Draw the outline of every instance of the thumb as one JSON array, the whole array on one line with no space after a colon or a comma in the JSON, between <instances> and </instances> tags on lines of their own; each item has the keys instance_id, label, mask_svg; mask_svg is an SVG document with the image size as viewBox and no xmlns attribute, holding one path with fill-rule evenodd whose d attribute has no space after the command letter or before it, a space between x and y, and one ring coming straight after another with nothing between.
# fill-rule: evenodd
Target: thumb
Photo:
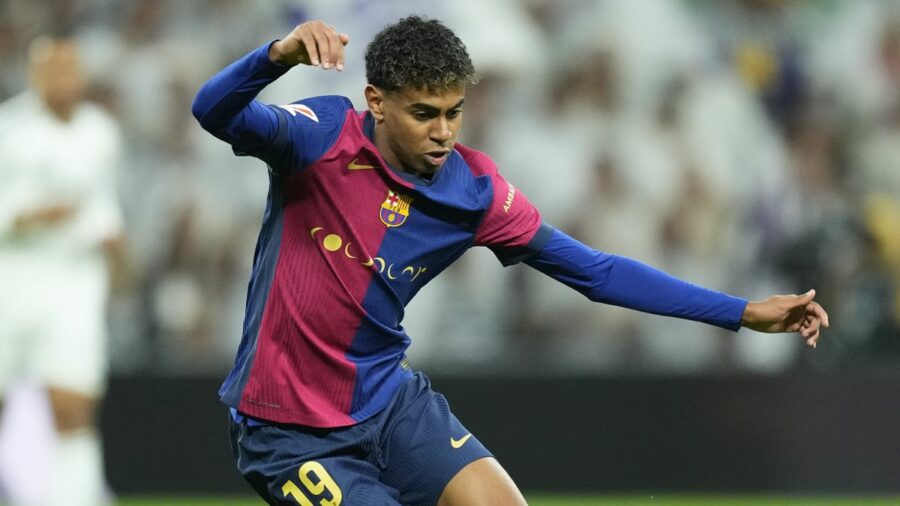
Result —
<instances>
[{"instance_id":1,"label":"thumb","mask_svg":"<svg viewBox=\"0 0 900 506\"><path fill-rule=\"evenodd\" d=\"M342 44L345 46L349 43L350 38L348 34L344 33L339 33L339 38Z\"/></svg>"},{"instance_id":2,"label":"thumb","mask_svg":"<svg viewBox=\"0 0 900 506\"><path fill-rule=\"evenodd\" d=\"M814 299L816 293L814 289L810 289L809 291L804 294L796 296L795 300L793 302L793 307L797 307L804 306L810 302Z\"/></svg>"}]
</instances>

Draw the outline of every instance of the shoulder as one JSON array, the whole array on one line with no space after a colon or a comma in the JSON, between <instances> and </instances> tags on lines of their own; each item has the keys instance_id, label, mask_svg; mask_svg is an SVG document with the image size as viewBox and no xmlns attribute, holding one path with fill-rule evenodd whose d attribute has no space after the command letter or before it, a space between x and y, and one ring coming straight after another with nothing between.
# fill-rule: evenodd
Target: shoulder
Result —
<instances>
[{"instance_id":1,"label":"shoulder","mask_svg":"<svg viewBox=\"0 0 900 506\"><path fill-rule=\"evenodd\" d=\"M326 154L340 140L342 133L346 131L345 127L356 115L351 101L347 97L331 95L306 98L288 104L271 106L278 115L280 141L276 141L276 145L288 146L287 150L290 166L309 166Z\"/></svg>"},{"instance_id":2,"label":"shoulder","mask_svg":"<svg viewBox=\"0 0 900 506\"><path fill-rule=\"evenodd\" d=\"M487 154L464 145L460 143L456 143L454 148L466 163L475 177L482 176L493 176L498 174L498 170L496 164Z\"/></svg>"},{"instance_id":3,"label":"shoulder","mask_svg":"<svg viewBox=\"0 0 900 506\"><path fill-rule=\"evenodd\" d=\"M118 124L114 117L105 109L99 105L91 102L84 102L79 107L79 112L83 117L85 121L90 123L98 128L109 130L118 130Z\"/></svg>"},{"instance_id":4,"label":"shoulder","mask_svg":"<svg viewBox=\"0 0 900 506\"><path fill-rule=\"evenodd\" d=\"M1 103L0 104L0 136L18 127L28 120L42 114L40 104L36 97L30 92L24 92Z\"/></svg>"},{"instance_id":5,"label":"shoulder","mask_svg":"<svg viewBox=\"0 0 900 506\"><path fill-rule=\"evenodd\" d=\"M315 123L321 123L325 120L330 123L345 116L348 110L353 110L353 103L347 98L342 96L330 95L306 98L287 104L276 106L285 111L290 117L300 121L311 121Z\"/></svg>"},{"instance_id":6,"label":"shoulder","mask_svg":"<svg viewBox=\"0 0 900 506\"><path fill-rule=\"evenodd\" d=\"M119 125L114 117L105 109L99 105L91 102L83 102L79 107L78 111L80 127L86 131L90 132L93 137L99 139L104 138L113 143L118 143L121 139L121 131Z\"/></svg>"},{"instance_id":7,"label":"shoulder","mask_svg":"<svg viewBox=\"0 0 900 506\"><path fill-rule=\"evenodd\" d=\"M34 109L38 102L36 96L32 93L26 91L0 102L0 117L5 117L12 114L16 114L26 110Z\"/></svg>"}]
</instances>

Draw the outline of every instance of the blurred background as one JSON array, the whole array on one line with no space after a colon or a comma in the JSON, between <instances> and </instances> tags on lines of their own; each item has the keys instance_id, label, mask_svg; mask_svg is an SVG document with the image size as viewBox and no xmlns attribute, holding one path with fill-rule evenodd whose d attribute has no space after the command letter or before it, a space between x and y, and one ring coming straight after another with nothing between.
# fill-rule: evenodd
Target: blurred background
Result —
<instances>
[{"instance_id":1,"label":"blurred background","mask_svg":"<svg viewBox=\"0 0 900 506\"><path fill-rule=\"evenodd\" d=\"M413 300L403 323L414 341L409 353L412 366L433 375L467 424L502 458L525 489L617 490L643 488L899 491L898 387L900 361L900 0L434 0L426 3L396 0L0 0L0 101L26 89L26 46L41 33L75 34L91 79L90 97L116 117L126 143L118 177L126 230L128 269L114 289L109 309L112 379L103 417L110 482L116 492L192 491L163 472L135 477L160 454L172 461L180 436L154 427L188 423L195 442L196 461L196 491L231 486L203 480L204 469L231 469L215 389L230 367L240 336L246 286L267 189L265 166L257 160L233 157L227 146L201 130L190 114L190 102L202 82L228 63L308 19L324 19L352 37L343 73L297 68L265 90L260 99L280 104L319 94L342 94L363 108L364 46L383 26L413 12L444 20L465 41L482 80L467 91L462 143L491 154L505 175L542 211L545 220L598 249L639 259L692 282L751 299L815 288L833 323L813 352L792 336L739 333L597 305L525 266L504 269L487 250L472 250ZM558 463L569 479L544 480L520 445L550 420L568 429L572 446L543 444L539 454ZM631 454L634 464L615 461L619 474L582 468ZM821 439L801 439L815 421L845 424L811 433ZM672 460L670 474L647 472L648 459L661 466ZM758 481L729 465L746 458ZM807 462L830 472L802 474ZM207 404L212 422L192 412ZM871 403L847 412L847 402ZM133 444L149 452L137 460Z\"/></svg>"}]
</instances>

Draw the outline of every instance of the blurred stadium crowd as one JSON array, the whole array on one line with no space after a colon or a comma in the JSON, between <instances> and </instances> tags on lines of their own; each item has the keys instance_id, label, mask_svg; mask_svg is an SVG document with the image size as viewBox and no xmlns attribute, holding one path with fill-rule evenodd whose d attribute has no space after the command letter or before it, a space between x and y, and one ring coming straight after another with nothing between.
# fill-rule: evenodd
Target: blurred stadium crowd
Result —
<instances>
[{"instance_id":1,"label":"blurred stadium crowd","mask_svg":"<svg viewBox=\"0 0 900 506\"><path fill-rule=\"evenodd\" d=\"M473 251L420 294L408 309L405 324L414 341L409 356L417 368L475 372L697 372L745 370L775 372L798 367L900 364L900 1L774 0L436 0L425 2L387 0L1 0L0 5L0 99L8 99L26 87L25 62L27 43L41 33L70 32L78 36L93 83L90 98L106 106L120 123L127 147L119 174L131 269L118 285L110 308L113 369L176 374L226 372L239 340L247 280L268 182L261 162L233 157L228 147L202 132L190 115L190 100L203 81L229 62L307 19L323 18L351 36L344 73L297 68L266 90L261 99L280 104L319 94L343 94L363 108L365 43L384 25L412 12L442 19L465 40L482 81L467 91L462 142L491 154L502 170L543 212L545 220L598 249L636 258L690 281L749 298L816 288L833 324L814 353L801 351L801 339L743 331L739 334L594 304L526 267L502 268L488 251Z\"/></svg>"}]
</instances>

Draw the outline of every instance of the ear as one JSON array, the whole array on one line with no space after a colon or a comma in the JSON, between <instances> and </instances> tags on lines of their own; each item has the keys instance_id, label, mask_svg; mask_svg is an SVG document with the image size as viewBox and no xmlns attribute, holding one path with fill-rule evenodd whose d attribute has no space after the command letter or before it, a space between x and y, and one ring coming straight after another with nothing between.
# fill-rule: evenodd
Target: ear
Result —
<instances>
[{"instance_id":1,"label":"ear","mask_svg":"<svg viewBox=\"0 0 900 506\"><path fill-rule=\"evenodd\" d=\"M377 123L381 123L384 118L383 108L384 104L384 95L383 91L370 84L365 87L364 93L369 110Z\"/></svg>"}]
</instances>

